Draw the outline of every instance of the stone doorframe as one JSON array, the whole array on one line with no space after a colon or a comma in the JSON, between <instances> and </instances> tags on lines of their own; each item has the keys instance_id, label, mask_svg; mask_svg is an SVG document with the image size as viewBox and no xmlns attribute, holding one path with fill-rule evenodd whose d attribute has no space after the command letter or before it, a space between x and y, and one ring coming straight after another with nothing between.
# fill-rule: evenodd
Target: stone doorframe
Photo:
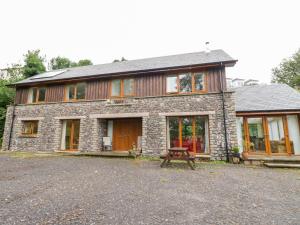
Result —
<instances>
[{"instance_id":1,"label":"stone doorframe","mask_svg":"<svg viewBox=\"0 0 300 225\"><path fill-rule=\"evenodd\" d=\"M103 137L105 134L105 129L103 129L105 121L108 119L129 118L142 118L142 150L147 148L147 121L149 117L149 113L116 113L112 114L90 114L89 117L91 119L92 123L91 140L91 149L94 151L102 151L102 139L99 137Z\"/></svg>"}]
</instances>

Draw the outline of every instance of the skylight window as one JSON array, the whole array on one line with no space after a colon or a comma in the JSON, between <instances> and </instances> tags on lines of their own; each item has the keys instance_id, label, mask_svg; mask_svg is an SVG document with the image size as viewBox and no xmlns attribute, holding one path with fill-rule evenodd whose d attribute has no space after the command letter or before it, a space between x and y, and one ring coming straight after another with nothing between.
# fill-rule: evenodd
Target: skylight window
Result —
<instances>
[{"instance_id":1,"label":"skylight window","mask_svg":"<svg viewBox=\"0 0 300 225\"><path fill-rule=\"evenodd\" d=\"M57 71L51 71L40 74L35 76L29 79L33 80L36 79L41 79L54 77L67 71L68 70L61 70Z\"/></svg>"}]
</instances>

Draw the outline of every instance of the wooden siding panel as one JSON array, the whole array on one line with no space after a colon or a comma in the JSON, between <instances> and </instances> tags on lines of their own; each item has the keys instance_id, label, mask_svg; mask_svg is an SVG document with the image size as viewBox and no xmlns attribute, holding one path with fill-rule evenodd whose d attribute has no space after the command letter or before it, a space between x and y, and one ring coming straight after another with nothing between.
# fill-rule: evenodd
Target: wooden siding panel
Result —
<instances>
[{"instance_id":1,"label":"wooden siding panel","mask_svg":"<svg viewBox=\"0 0 300 225\"><path fill-rule=\"evenodd\" d=\"M52 86L47 86L46 95L46 102L62 102L64 99L64 90L65 86L63 85L54 85Z\"/></svg>"},{"instance_id":2,"label":"wooden siding panel","mask_svg":"<svg viewBox=\"0 0 300 225\"><path fill-rule=\"evenodd\" d=\"M150 74L135 76L134 78L135 82L134 87L135 95L136 97L157 96L167 95L166 90L166 77L169 75L161 73L159 74ZM86 94L86 100L108 99L110 96L110 85L111 79L101 79L95 80L87 81ZM51 85L47 86L46 97L46 102L60 102L64 100L65 84L61 84L57 85ZM207 90L209 93L214 92L220 92L220 69L216 68L214 69L210 69L205 72L207 76ZM15 100L16 104L23 104L27 103L27 99L28 93L29 88L17 88L16 96ZM226 91L226 83L225 68L222 68L221 79Z\"/></svg>"},{"instance_id":3,"label":"wooden siding panel","mask_svg":"<svg viewBox=\"0 0 300 225\"><path fill-rule=\"evenodd\" d=\"M18 88L16 91L15 103L18 104L25 104L27 103L28 95L28 88Z\"/></svg>"},{"instance_id":4,"label":"wooden siding panel","mask_svg":"<svg viewBox=\"0 0 300 225\"><path fill-rule=\"evenodd\" d=\"M106 99L109 98L110 92L109 84L110 84L109 80L96 80L94 81L87 82L86 97L87 100Z\"/></svg>"},{"instance_id":5,"label":"wooden siding panel","mask_svg":"<svg viewBox=\"0 0 300 225\"><path fill-rule=\"evenodd\" d=\"M226 90L226 81L225 70L223 67L221 75L223 77L220 79L220 71L221 70L217 69L210 70L206 73L208 77L208 92L220 92L221 88L221 82L219 81L222 80L223 84L224 90Z\"/></svg>"},{"instance_id":6,"label":"wooden siding panel","mask_svg":"<svg viewBox=\"0 0 300 225\"><path fill-rule=\"evenodd\" d=\"M140 76L135 78L135 82L136 94L137 97L156 96L167 94L165 92L165 83L164 81L166 76L162 75L147 75L145 76Z\"/></svg>"}]
</instances>

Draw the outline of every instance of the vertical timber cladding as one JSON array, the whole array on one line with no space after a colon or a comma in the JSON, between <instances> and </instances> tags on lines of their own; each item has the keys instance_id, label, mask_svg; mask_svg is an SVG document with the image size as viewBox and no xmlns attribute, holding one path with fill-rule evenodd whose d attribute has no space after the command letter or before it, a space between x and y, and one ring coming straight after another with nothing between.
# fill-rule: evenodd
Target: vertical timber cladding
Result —
<instances>
[{"instance_id":1,"label":"vertical timber cladding","mask_svg":"<svg viewBox=\"0 0 300 225\"><path fill-rule=\"evenodd\" d=\"M161 74L148 74L135 76L135 89L135 97L158 96L167 95L166 90L166 77L171 74L177 74L182 72L173 72L175 73ZM103 78L104 79L99 79L87 81L86 100L109 99L110 95L110 83L111 79ZM214 92L220 92L220 69L216 68L217 69L201 70L207 75L206 82L207 86L207 90L209 93ZM52 85L47 85L46 98L46 102L62 102L64 99L65 84L54 84ZM28 93L29 87L20 87L22 88L17 88L15 100L16 104L27 104ZM226 86L225 70L226 69L222 68L223 81Z\"/></svg>"},{"instance_id":2,"label":"vertical timber cladding","mask_svg":"<svg viewBox=\"0 0 300 225\"><path fill-rule=\"evenodd\" d=\"M28 93L28 88L17 88L16 92L15 103L16 104L25 104L27 103Z\"/></svg>"}]
</instances>

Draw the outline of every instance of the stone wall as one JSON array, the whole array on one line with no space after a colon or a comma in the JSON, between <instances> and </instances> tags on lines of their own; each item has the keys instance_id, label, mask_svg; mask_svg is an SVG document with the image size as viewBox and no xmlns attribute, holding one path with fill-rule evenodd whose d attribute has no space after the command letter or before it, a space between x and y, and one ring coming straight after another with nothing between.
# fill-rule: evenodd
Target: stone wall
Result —
<instances>
[{"instance_id":1,"label":"stone wall","mask_svg":"<svg viewBox=\"0 0 300 225\"><path fill-rule=\"evenodd\" d=\"M143 137L142 142L143 154L156 155L167 148L166 116L171 115L208 115L209 119L209 128L210 150L213 159L224 159L225 155L224 127L221 94L211 93L213 94L154 97L128 99L125 104L114 104L103 100L95 101L87 101L67 103L58 103L33 105L17 105L15 108L15 114L14 125L11 138L11 144L9 150L36 151L53 151L60 150L62 127L62 119L80 119L80 128L79 151L100 151L102 148L102 137L106 132L106 118L129 117L141 117ZM229 146L237 145L234 98L231 92L225 93L228 137ZM37 137L31 138L25 138L20 135L23 120L28 120L35 119L39 120L38 133ZM3 145L3 150L8 150L8 141L12 115L12 107L8 108Z\"/></svg>"}]
</instances>

